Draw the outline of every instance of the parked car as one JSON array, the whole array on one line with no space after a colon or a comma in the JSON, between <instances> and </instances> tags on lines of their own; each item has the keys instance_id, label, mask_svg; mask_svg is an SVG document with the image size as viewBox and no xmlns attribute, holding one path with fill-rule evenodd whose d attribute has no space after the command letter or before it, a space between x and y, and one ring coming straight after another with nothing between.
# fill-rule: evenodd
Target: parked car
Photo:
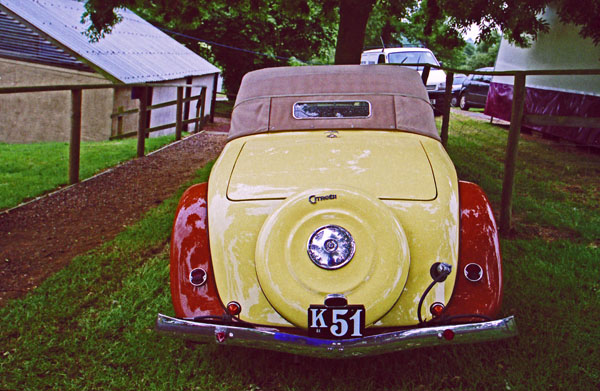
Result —
<instances>
[{"instance_id":1,"label":"parked car","mask_svg":"<svg viewBox=\"0 0 600 391\"><path fill-rule=\"evenodd\" d=\"M426 346L489 341L517 335L514 316L498 318L502 295L502 267L496 225L488 199L478 185L459 180L455 169L440 140L427 94L417 70L400 67L347 65L270 68L251 72L243 78L233 111L228 142L213 167L208 182L194 185L181 196L172 231L170 263L171 295L175 316L158 315L157 330L199 342L251 347L319 357L335 358L371 355Z\"/></svg>"},{"instance_id":2,"label":"parked car","mask_svg":"<svg viewBox=\"0 0 600 391\"><path fill-rule=\"evenodd\" d=\"M456 107L458 106L460 92L463 86L463 82L467 79L467 75L463 74L455 74L453 80L452 91L451 106ZM445 83L443 83L440 87L441 87L441 89L445 91Z\"/></svg>"},{"instance_id":3,"label":"parked car","mask_svg":"<svg viewBox=\"0 0 600 391\"><path fill-rule=\"evenodd\" d=\"M363 52L361 56L361 65L380 64L428 64L436 66L440 66L440 64L431 50L426 48L410 47L372 49ZM431 68L426 83L426 88L432 105L434 106L435 114L441 114L443 101L442 99L445 89L446 74L443 70L435 68ZM408 67L417 70L421 75L425 66L410 66Z\"/></svg>"},{"instance_id":4,"label":"parked car","mask_svg":"<svg viewBox=\"0 0 600 391\"><path fill-rule=\"evenodd\" d=\"M463 110L467 110L472 107L484 108L486 103L487 97L492 76L490 75L482 75L472 74L467 77L463 84L458 97L459 107ZM492 67L478 68L477 71L488 72L494 71Z\"/></svg>"}]
</instances>

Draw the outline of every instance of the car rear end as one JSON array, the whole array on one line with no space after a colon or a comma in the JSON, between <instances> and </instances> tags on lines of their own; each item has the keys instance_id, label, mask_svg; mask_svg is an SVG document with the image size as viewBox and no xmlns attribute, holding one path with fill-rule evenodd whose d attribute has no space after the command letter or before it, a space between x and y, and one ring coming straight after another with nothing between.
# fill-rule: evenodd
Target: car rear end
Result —
<instances>
[{"instance_id":1,"label":"car rear end","mask_svg":"<svg viewBox=\"0 0 600 391\"><path fill-rule=\"evenodd\" d=\"M245 80L233 114L231 139L212 169L209 184L196 185L183 195L174 225L171 259L171 288L176 317L159 315L158 330L201 341L255 347L323 357L370 355L414 347L505 338L516 333L513 317L497 320L502 297L502 273L496 226L486 197L476 185L459 181L453 165L441 144L418 72L388 68L364 89L364 66L321 69L311 67L258 72ZM389 89L390 80L403 84L401 91ZM280 88L269 92L269 83Z\"/></svg>"}]
</instances>

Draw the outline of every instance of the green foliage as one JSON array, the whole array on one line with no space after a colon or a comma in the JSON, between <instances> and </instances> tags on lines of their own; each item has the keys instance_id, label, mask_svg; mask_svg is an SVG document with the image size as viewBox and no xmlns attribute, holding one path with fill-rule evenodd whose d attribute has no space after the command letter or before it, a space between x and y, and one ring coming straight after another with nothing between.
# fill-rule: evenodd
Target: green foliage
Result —
<instances>
[{"instance_id":1,"label":"green foliage","mask_svg":"<svg viewBox=\"0 0 600 391\"><path fill-rule=\"evenodd\" d=\"M465 48L464 53L466 58L465 64L464 64L467 69L476 69L484 67L494 67L500 45L501 37L497 31L492 33L488 39L480 42L476 45L469 44ZM471 52L471 54L467 55L467 51Z\"/></svg>"},{"instance_id":2,"label":"green foliage","mask_svg":"<svg viewBox=\"0 0 600 391\"><path fill-rule=\"evenodd\" d=\"M179 0L180 6L175 6L173 2L158 3L151 7L146 4L134 9L147 19L158 26L193 37L219 43L220 45L203 43L191 38L175 37L202 56L221 66L223 70L224 84L228 94L232 96L236 94L243 75L252 70L268 67L310 63L329 56L335 41L335 30L336 14L325 5L315 1L299 1L283 2L276 0L254 0L195 2Z\"/></svg>"},{"instance_id":3,"label":"green foliage","mask_svg":"<svg viewBox=\"0 0 600 391\"><path fill-rule=\"evenodd\" d=\"M68 184L69 174L69 143L52 142L51 143L13 144L0 143L0 209L11 208L26 200ZM126 139L115 141L93 142L81 142L80 171L80 179L85 179L103 170L135 157L137 153L136 145L137 139ZM174 140L174 135L146 139L145 152L151 152Z\"/></svg>"},{"instance_id":4,"label":"green foliage","mask_svg":"<svg viewBox=\"0 0 600 391\"><path fill-rule=\"evenodd\" d=\"M463 61L462 54L460 50L465 44L459 32L450 25L447 18L438 13L432 15L427 2L417 3L405 1L402 4L402 12L401 17L397 17L399 2L383 2L378 4L371 18L373 22L383 19L383 26L381 36L387 46L422 46L431 49L435 54L439 61L443 62L445 66L458 67ZM372 30L370 40L374 42ZM378 25L382 25L381 20Z\"/></svg>"},{"instance_id":5,"label":"green foliage","mask_svg":"<svg viewBox=\"0 0 600 391\"><path fill-rule=\"evenodd\" d=\"M237 0L233 1L219 0L205 1L181 0L164 1L144 0L85 0L86 12L81 19L93 23L88 32L91 39L100 39L120 18L113 10L127 6L158 26L228 46L208 45L192 39L177 38L193 50L222 67L227 91L231 96L237 92L241 78L247 72L255 69L288 64L297 65L304 63L330 63L333 57L337 63L359 63L362 46L380 46L380 36L386 45L419 44L429 47L445 65L456 67L465 63L465 56L460 49L466 45L460 34L474 24L479 27L482 41L487 41L498 31L502 31L508 40L522 46L529 45L539 32L547 31L548 26L541 14L549 4L555 7L561 20L581 26L581 36L592 38L596 44L600 43L600 30L597 23L600 17L600 7L596 0L586 0L582 3L574 0L508 0L504 1L472 0L379 0L373 9L374 0ZM472 60L477 66L490 63L490 53L482 52ZM368 27L361 22L372 13ZM332 52L335 45L335 57Z\"/></svg>"},{"instance_id":6,"label":"green foliage","mask_svg":"<svg viewBox=\"0 0 600 391\"><path fill-rule=\"evenodd\" d=\"M600 157L562 149L557 146L524 140L520 143L515 205L516 237L502 239L504 294L502 316L516 314L520 337L501 342L419 349L376 357L340 361L294 357L286 354L248 349L186 344L180 340L157 335L153 328L157 312L172 314L169 292L168 239L174 213L181 191L110 242L88 254L79 257L24 298L11 301L0 312L0 389L123 390L153 390L176 389L203 390L547 390L591 390L600 387L599 338L600 315L596 309L600 303L598 230L600 211L599 171ZM449 150L461 178L481 183L494 205L499 203L506 136L504 129L454 115L450 124ZM207 166L194 182L203 182L211 169Z\"/></svg>"},{"instance_id":7,"label":"green foliage","mask_svg":"<svg viewBox=\"0 0 600 391\"><path fill-rule=\"evenodd\" d=\"M430 48L444 65L453 68L464 68L473 69L494 65L499 45L500 36L496 30L490 31L489 36L476 45L467 42L462 38L461 29L454 27L453 19L440 9L434 12L430 8L430 4L437 4L431 0L418 3L405 0L401 1L386 0L378 2L374 9L368 24L365 46L370 47L381 47L382 40L387 47L402 46L420 46Z\"/></svg>"}]
</instances>

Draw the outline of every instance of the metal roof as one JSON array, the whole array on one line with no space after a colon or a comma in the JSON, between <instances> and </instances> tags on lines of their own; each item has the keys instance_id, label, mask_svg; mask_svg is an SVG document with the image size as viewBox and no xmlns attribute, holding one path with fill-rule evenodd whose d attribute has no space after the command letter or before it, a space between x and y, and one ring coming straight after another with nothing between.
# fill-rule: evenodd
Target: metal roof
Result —
<instances>
[{"instance_id":1,"label":"metal roof","mask_svg":"<svg viewBox=\"0 0 600 391\"><path fill-rule=\"evenodd\" d=\"M118 11L123 20L108 34L97 42L90 42L85 33L88 25L80 23L84 10L83 3L72 0L0 0L0 4L9 15L16 16L55 43L73 54L81 60L118 81L126 83L135 83L174 80L186 77L218 73L219 69L132 12L126 9Z\"/></svg>"},{"instance_id":2,"label":"metal roof","mask_svg":"<svg viewBox=\"0 0 600 391\"><path fill-rule=\"evenodd\" d=\"M92 69L39 35L39 34L0 10L0 56L3 57L40 63L50 65L70 68L90 72L94 72Z\"/></svg>"}]
</instances>

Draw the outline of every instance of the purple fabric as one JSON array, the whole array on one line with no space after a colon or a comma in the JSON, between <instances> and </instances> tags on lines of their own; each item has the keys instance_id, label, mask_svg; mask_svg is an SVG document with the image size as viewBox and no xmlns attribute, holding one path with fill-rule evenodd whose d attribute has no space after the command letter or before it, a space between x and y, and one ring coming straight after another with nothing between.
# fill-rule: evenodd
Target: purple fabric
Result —
<instances>
[{"instance_id":1,"label":"purple fabric","mask_svg":"<svg viewBox=\"0 0 600 391\"><path fill-rule=\"evenodd\" d=\"M571 93L527 87L524 114L530 114L564 116L593 117L600 117L600 97L589 95ZM513 85L491 82L484 113L493 117L510 121L513 92ZM582 145L600 147L600 128L582 128L558 126L540 126L526 125L530 128L543 133L569 140Z\"/></svg>"}]
</instances>

